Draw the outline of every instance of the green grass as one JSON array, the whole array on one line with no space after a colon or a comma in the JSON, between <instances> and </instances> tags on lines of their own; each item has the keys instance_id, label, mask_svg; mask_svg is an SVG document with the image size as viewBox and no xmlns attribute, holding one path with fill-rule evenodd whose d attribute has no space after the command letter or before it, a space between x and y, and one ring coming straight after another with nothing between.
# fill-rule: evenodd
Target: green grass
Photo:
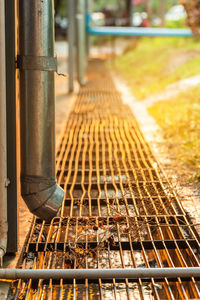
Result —
<instances>
[{"instance_id":1,"label":"green grass","mask_svg":"<svg viewBox=\"0 0 200 300\"><path fill-rule=\"evenodd\" d=\"M174 82L200 73L200 46L199 40L192 38L141 38L138 42L136 47L127 52L121 56L115 59L115 68L120 75L126 79L134 94L139 99L145 98L149 95L160 92L168 85ZM179 58L181 51L188 51L187 60L183 64L177 63L174 59L174 57ZM190 55L190 51L194 53L194 49L198 53L199 50L199 55L196 56ZM172 65L171 72L168 64Z\"/></svg>"},{"instance_id":2,"label":"green grass","mask_svg":"<svg viewBox=\"0 0 200 300\"><path fill-rule=\"evenodd\" d=\"M193 88L186 92L180 94L177 98L168 101L162 101L155 104L149 109L149 113L155 118L158 124L163 130L164 136L168 142L169 149L172 155L185 165L192 167L193 170L195 170L195 178L200 180L200 86L196 86L198 87Z\"/></svg>"}]
</instances>

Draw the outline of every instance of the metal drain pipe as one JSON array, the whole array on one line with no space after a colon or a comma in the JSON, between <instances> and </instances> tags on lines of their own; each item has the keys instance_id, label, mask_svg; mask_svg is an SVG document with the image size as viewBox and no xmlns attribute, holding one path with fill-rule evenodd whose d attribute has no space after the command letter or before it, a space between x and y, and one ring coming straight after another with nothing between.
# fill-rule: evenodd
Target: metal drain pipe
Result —
<instances>
[{"instance_id":1,"label":"metal drain pipe","mask_svg":"<svg viewBox=\"0 0 200 300\"><path fill-rule=\"evenodd\" d=\"M4 1L0 1L0 263L2 266L2 259L6 251L7 245L7 233L8 229L7 218L7 189L6 185L7 177L7 149L6 142L7 144L6 137L6 70L5 66L6 62L5 49L5 12Z\"/></svg>"},{"instance_id":2,"label":"metal drain pipe","mask_svg":"<svg viewBox=\"0 0 200 300\"><path fill-rule=\"evenodd\" d=\"M74 48L75 34L75 4L74 0L67 0L68 15L68 26L67 30L68 40L68 64L69 82L69 92L73 92L74 90L74 54L75 46Z\"/></svg>"},{"instance_id":3,"label":"metal drain pipe","mask_svg":"<svg viewBox=\"0 0 200 300\"><path fill-rule=\"evenodd\" d=\"M77 31L77 66L78 80L80 85L85 85L86 83L85 73L86 71L86 29L85 10L85 1L83 0L77 0L76 2L77 6L76 9L77 9L76 13Z\"/></svg>"},{"instance_id":4,"label":"metal drain pipe","mask_svg":"<svg viewBox=\"0 0 200 300\"><path fill-rule=\"evenodd\" d=\"M97 278L106 279L126 279L124 278L130 279L147 278L145 279L154 278L175 278L180 277L184 278L195 277L200 277L200 267L190 267L186 268L151 268L147 269L143 268L127 269L61 269L0 269L0 279L10 279L14 280L19 279L47 279L45 280L54 279L83 279L99 279Z\"/></svg>"},{"instance_id":5,"label":"metal drain pipe","mask_svg":"<svg viewBox=\"0 0 200 300\"><path fill-rule=\"evenodd\" d=\"M18 67L20 70L20 89L21 149L21 190L22 196L30 211L37 216L48 221L52 219L56 214L62 203L64 192L56 183L55 170L55 106L54 83L54 73L57 69L57 61L54 55L54 12L52 0L21 0L19 3L19 26L20 54L18 58Z\"/></svg>"}]
</instances>

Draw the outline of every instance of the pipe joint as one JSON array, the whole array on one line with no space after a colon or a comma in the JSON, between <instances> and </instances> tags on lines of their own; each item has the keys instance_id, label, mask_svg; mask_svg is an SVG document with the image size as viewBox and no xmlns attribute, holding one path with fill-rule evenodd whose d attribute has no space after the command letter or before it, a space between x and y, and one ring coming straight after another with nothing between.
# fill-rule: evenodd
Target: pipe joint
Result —
<instances>
[{"instance_id":1,"label":"pipe joint","mask_svg":"<svg viewBox=\"0 0 200 300\"><path fill-rule=\"evenodd\" d=\"M42 219L49 221L56 216L58 209L61 207L64 196L64 192L62 188L56 184L55 178L46 178L34 176L22 176L21 181L22 196L28 207L31 212L32 213Z\"/></svg>"}]
</instances>

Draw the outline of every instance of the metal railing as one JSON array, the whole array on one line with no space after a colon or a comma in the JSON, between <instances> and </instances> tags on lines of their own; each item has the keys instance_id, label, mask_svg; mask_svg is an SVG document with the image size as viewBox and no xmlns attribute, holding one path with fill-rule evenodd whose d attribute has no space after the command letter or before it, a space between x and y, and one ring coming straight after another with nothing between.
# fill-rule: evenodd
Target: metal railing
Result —
<instances>
[{"instance_id":1,"label":"metal railing","mask_svg":"<svg viewBox=\"0 0 200 300\"><path fill-rule=\"evenodd\" d=\"M84 85L86 81L85 78L85 74L87 57L86 52L89 53L88 48L88 40L90 35L103 36L128 36L137 37L141 36L152 37L190 37L194 35L191 30L187 28L154 28L138 27L100 26L92 26L91 17L90 4L91 0L78 0L75 6L73 0L68 0L69 22L68 34L69 48L69 70L69 91L72 92L73 91L74 69L72 65L74 58L74 49L77 53L77 77L80 84ZM76 33L75 33L73 24L73 19L76 20L77 26ZM77 34L76 42L73 41L74 34Z\"/></svg>"},{"instance_id":2,"label":"metal railing","mask_svg":"<svg viewBox=\"0 0 200 300\"><path fill-rule=\"evenodd\" d=\"M119 26L111 27L103 27L105 26L99 27L101 26L97 27L90 26L88 23L87 28L87 32L92 35L102 35L123 36L147 36L154 37L158 36L163 37L191 37L193 34L191 30L189 29L183 29L165 28L161 28L131 27L117 27Z\"/></svg>"}]
</instances>

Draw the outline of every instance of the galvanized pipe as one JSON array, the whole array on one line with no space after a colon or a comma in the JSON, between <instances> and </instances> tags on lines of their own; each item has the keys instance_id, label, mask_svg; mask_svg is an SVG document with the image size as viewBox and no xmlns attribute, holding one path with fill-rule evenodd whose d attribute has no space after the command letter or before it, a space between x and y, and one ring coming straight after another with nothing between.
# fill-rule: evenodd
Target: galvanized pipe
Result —
<instances>
[{"instance_id":1,"label":"galvanized pipe","mask_svg":"<svg viewBox=\"0 0 200 300\"><path fill-rule=\"evenodd\" d=\"M2 258L6 251L7 245L7 233L8 229L7 218L7 183L6 185L7 179L7 147L6 142L7 144L6 137L6 71L5 40L5 12L4 1L0 1L0 263L2 266Z\"/></svg>"},{"instance_id":2,"label":"galvanized pipe","mask_svg":"<svg viewBox=\"0 0 200 300\"><path fill-rule=\"evenodd\" d=\"M72 92L74 89L74 51L75 33L75 9L74 0L67 0L68 18L68 26L67 30L68 38L68 65L69 83L69 92Z\"/></svg>"},{"instance_id":3,"label":"galvanized pipe","mask_svg":"<svg viewBox=\"0 0 200 300\"><path fill-rule=\"evenodd\" d=\"M78 80L80 84L81 85L85 85L86 81L85 79L86 63L86 34L85 5L85 1L83 0L77 0L76 23L77 21L77 62Z\"/></svg>"},{"instance_id":4,"label":"galvanized pipe","mask_svg":"<svg viewBox=\"0 0 200 300\"><path fill-rule=\"evenodd\" d=\"M19 3L19 35L20 55L18 61L18 66L20 70L20 92L21 146L21 190L22 196L31 212L37 216L48 221L54 217L62 203L64 192L56 183L55 170L55 105L54 82L54 72L57 66L54 56L54 12L52 0L45 1L37 0L21 0Z\"/></svg>"},{"instance_id":5,"label":"galvanized pipe","mask_svg":"<svg viewBox=\"0 0 200 300\"><path fill-rule=\"evenodd\" d=\"M97 278L106 279L113 279L111 278L120 279L126 279L151 278L163 278L192 277L200 277L200 267L189 267L187 268L151 268L147 269L143 268L127 269L0 269L0 279L10 279L14 280L19 279L72 279L74 278L79 279L99 279Z\"/></svg>"}]
</instances>

